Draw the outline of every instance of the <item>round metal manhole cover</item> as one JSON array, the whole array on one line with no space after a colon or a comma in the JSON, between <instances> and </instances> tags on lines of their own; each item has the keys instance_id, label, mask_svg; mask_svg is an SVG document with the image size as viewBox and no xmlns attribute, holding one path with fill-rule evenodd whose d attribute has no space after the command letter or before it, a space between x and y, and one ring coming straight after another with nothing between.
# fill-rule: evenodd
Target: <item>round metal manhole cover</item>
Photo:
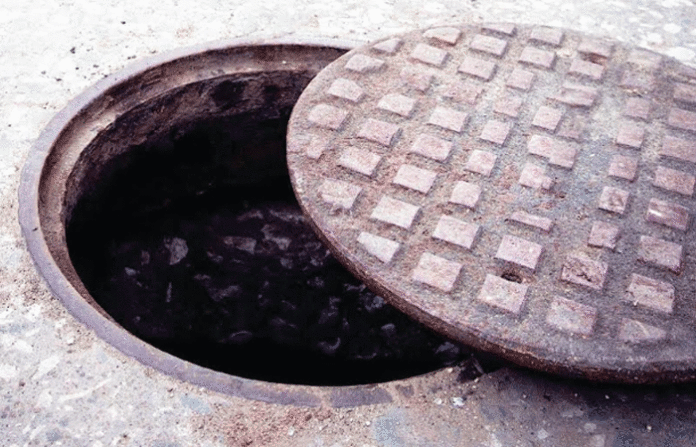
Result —
<instances>
[{"instance_id":1,"label":"round metal manhole cover","mask_svg":"<svg viewBox=\"0 0 696 447\"><path fill-rule=\"evenodd\" d=\"M555 28L494 24L490 25L431 28L391 38L353 50L324 69L305 90L294 110L288 133L288 161L297 196L319 232L345 264L402 310L455 339L501 354L526 366L599 380L638 382L679 381L696 377L696 242L693 226L696 150L696 71L663 56L617 42Z\"/></svg>"}]
</instances>

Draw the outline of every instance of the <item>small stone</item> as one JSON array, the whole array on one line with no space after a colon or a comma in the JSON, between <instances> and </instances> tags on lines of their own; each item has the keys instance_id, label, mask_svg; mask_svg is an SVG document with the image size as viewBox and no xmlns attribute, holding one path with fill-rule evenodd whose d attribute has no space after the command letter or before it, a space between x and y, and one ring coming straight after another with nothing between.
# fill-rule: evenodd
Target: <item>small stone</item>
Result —
<instances>
[{"instance_id":1,"label":"small stone","mask_svg":"<svg viewBox=\"0 0 696 447\"><path fill-rule=\"evenodd\" d=\"M632 343L651 342L659 341L665 338L667 334L665 330L656 327L636 320L623 318L622 321L619 333L619 339L623 341Z\"/></svg>"},{"instance_id":2,"label":"small stone","mask_svg":"<svg viewBox=\"0 0 696 447\"><path fill-rule=\"evenodd\" d=\"M518 61L528 64L547 69L553 68L556 56L554 52L539 49L531 46L526 46L523 50Z\"/></svg>"},{"instance_id":3,"label":"small stone","mask_svg":"<svg viewBox=\"0 0 696 447\"><path fill-rule=\"evenodd\" d=\"M561 93L553 97L554 100L571 106L586 107L591 107L599 95L598 91L596 88L574 83L566 82L562 85Z\"/></svg>"},{"instance_id":4,"label":"small stone","mask_svg":"<svg viewBox=\"0 0 696 447\"><path fill-rule=\"evenodd\" d=\"M343 78L339 78L334 81L327 92L331 95L348 100L354 103L358 103L365 95L363 90L356 82Z\"/></svg>"},{"instance_id":5,"label":"small stone","mask_svg":"<svg viewBox=\"0 0 696 447\"><path fill-rule=\"evenodd\" d=\"M683 206L654 198L649 201L648 210L646 216L647 221L660 224L683 231L687 231L689 220L689 210Z\"/></svg>"},{"instance_id":6,"label":"small stone","mask_svg":"<svg viewBox=\"0 0 696 447\"><path fill-rule=\"evenodd\" d=\"M685 110L676 108L672 108L669 114L668 119L668 124L672 127L679 129L691 131L696 133L696 112L692 112Z\"/></svg>"},{"instance_id":7,"label":"small stone","mask_svg":"<svg viewBox=\"0 0 696 447\"><path fill-rule=\"evenodd\" d=\"M497 101L494 106L494 111L514 118L518 117L522 106L523 102L522 98L516 96L510 95L506 95Z\"/></svg>"},{"instance_id":8,"label":"small stone","mask_svg":"<svg viewBox=\"0 0 696 447\"><path fill-rule=\"evenodd\" d=\"M555 28L537 27L532 30L530 37L530 41L538 42L555 46L559 46L564 38L564 34L562 30Z\"/></svg>"},{"instance_id":9,"label":"small stone","mask_svg":"<svg viewBox=\"0 0 696 447\"><path fill-rule=\"evenodd\" d=\"M634 118L645 120L649 118L651 107L651 102L645 99L632 97L627 100L626 105L624 111L624 115Z\"/></svg>"},{"instance_id":10,"label":"small stone","mask_svg":"<svg viewBox=\"0 0 696 447\"><path fill-rule=\"evenodd\" d=\"M541 106L538 110L534 117L532 121L532 125L538 127L545 129L551 132L555 131L563 115L563 111L555 108L545 106Z\"/></svg>"},{"instance_id":11,"label":"small stone","mask_svg":"<svg viewBox=\"0 0 696 447\"><path fill-rule=\"evenodd\" d=\"M347 182L339 180L333 180L325 179L319 188L319 195L324 202L346 210L351 210L355 202L362 190L360 186Z\"/></svg>"},{"instance_id":12,"label":"small stone","mask_svg":"<svg viewBox=\"0 0 696 447\"><path fill-rule=\"evenodd\" d=\"M675 289L671 284L636 274L632 274L630 284L627 290L626 300L635 304L639 304L661 312L670 313L672 312L675 296Z\"/></svg>"},{"instance_id":13,"label":"small stone","mask_svg":"<svg viewBox=\"0 0 696 447\"><path fill-rule=\"evenodd\" d=\"M662 147L660 153L660 155L694 163L696 163L696 140L687 140L667 135L664 138Z\"/></svg>"},{"instance_id":14,"label":"small stone","mask_svg":"<svg viewBox=\"0 0 696 447\"><path fill-rule=\"evenodd\" d=\"M616 140L616 144L638 149L642 146L645 135L645 129L641 126L630 123L625 123L619 129Z\"/></svg>"},{"instance_id":15,"label":"small stone","mask_svg":"<svg viewBox=\"0 0 696 447\"><path fill-rule=\"evenodd\" d=\"M433 75L418 70L412 67L406 67L401 71L400 76L403 81L409 86L421 92L425 92L430 86L432 82Z\"/></svg>"},{"instance_id":16,"label":"small stone","mask_svg":"<svg viewBox=\"0 0 696 447\"><path fill-rule=\"evenodd\" d=\"M593 39L583 39L578 48L578 52L589 55L594 56L600 56L604 58L608 58L611 56L613 45L607 42L597 40Z\"/></svg>"},{"instance_id":17,"label":"small stone","mask_svg":"<svg viewBox=\"0 0 696 447\"><path fill-rule=\"evenodd\" d=\"M459 39L461 35L461 31L459 29L452 27L439 27L430 29L424 32L423 36L427 38L433 39L447 44L452 45L456 44Z\"/></svg>"},{"instance_id":18,"label":"small stone","mask_svg":"<svg viewBox=\"0 0 696 447\"><path fill-rule=\"evenodd\" d=\"M399 38L391 38L373 45L373 49L379 52L387 54L394 54L400 48L403 43L403 40Z\"/></svg>"},{"instance_id":19,"label":"small stone","mask_svg":"<svg viewBox=\"0 0 696 447\"><path fill-rule=\"evenodd\" d=\"M553 220L544 217L531 214L526 212L520 211L516 211L510 216L510 220L526 225L540 229L548 233L551 229L553 225Z\"/></svg>"},{"instance_id":20,"label":"small stone","mask_svg":"<svg viewBox=\"0 0 696 447\"><path fill-rule=\"evenodd\" d=\"M473 39L470 45L470 48L479 51L491 54L495 56L500 57L504 54L507 47L507 41L484 35L478 34Z\"/></svg>"},{"instance_id":21,"label":"small stone","mask_svg":"<svg viewBox=\"0 0 696 447\"><path fill-rule=\"evenodd\" d=\"M553 180L549 177L545 175L545 168L531 163L526 163L521 173L519 180L519 184L529 187L546 189L547 190L551 188L553 184Z\"/></svg>"},{"instance_id":22,"label":"small stone","mask_svg":"<svg viewBox=\"0 0 696 447\"><path fill-rule=\"evenodd\" d=\"M317 126L333 130L340 130L342 127L348 116L348 111L325 104L318 104L309 112L308 120Z\"/></svg>"}]
</instances>

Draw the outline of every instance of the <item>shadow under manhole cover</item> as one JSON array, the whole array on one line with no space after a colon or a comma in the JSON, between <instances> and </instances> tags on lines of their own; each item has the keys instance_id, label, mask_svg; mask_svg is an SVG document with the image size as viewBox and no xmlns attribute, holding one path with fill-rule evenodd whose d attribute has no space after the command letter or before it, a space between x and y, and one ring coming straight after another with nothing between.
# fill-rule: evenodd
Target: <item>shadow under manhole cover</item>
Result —
<instances>
[{"instance_id":1,"label":"shadow under manhole cover","mask_svg":"<svg viewBox=\"0 0 696 447\"><path fill-rule=\"evenodd\" d=\"M696 70L653 52L567 30L506 24L432 28L386 39L355 49L327 67L307 87L293 111L288 134L288 154L291 177L300 202L330 246L356 274L406 312L452 338L497 353L529 367L593 379L638 382L684 381L696 378L696 240L694 236L696 139Z\"/></svg>"},{"instance_id":2,"label":"shadow under manhole cover","mask_svg":"<svg viewBox=\"0 0 696 447\"><path fill-rule=\"evenodd\" d=\"M294 200L285 163L285 135L289 113L303 89L316 73L347 50L337 43L289 43L260 45L243 44L194 50L144 63L103 82L79 97L45 129L26 165L20 192L22 225L35 262L53 290L72 313L121 350L172 375L220 390L283 403L318 404L306 391L287 391L239 380L225 374L288 384L351 385L389 381L427 372L471 358L470 352L432 333L385 303L345 270L315 236ZM198 368L155 350L152 346L204 367ZM474 361L469 374L483 373Z\"/></svg>"}]
</instances>

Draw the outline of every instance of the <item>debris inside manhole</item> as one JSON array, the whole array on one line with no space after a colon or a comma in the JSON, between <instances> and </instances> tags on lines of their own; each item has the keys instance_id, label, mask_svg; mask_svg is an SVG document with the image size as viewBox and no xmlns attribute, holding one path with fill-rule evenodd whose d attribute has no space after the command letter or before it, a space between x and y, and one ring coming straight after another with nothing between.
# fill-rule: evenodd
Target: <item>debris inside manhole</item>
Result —
<instances>
[{"instance_id":1,"label":"debris inside manhole","mask_svg":"<svg viewBox=\"0 0 696 447\"><path fill-rule=\"evenodd\" d=\"M234 375L274 382L322 385L341 385L382 382L424 373L470 358L471 351L435 335L384 302L343 268L311 230L294 199L287 176L274 177L262 182L234 185L216 174L215 160L220 158L219 148L235 146L236 142L211 138L211 124L204 129L190 130L172 140L128 151L130 159L112 161L114 167L99 186L76 207L67 234L72 261L92 296L116 321L133 334L156 347L197 364ZM237 137L270 145L283 136L283 120L248 126L249 122L225 123L236 128L254 129L255 135ZM259 128L265 129L266 136L259 136Z\"/></svg>"}]
</instances>

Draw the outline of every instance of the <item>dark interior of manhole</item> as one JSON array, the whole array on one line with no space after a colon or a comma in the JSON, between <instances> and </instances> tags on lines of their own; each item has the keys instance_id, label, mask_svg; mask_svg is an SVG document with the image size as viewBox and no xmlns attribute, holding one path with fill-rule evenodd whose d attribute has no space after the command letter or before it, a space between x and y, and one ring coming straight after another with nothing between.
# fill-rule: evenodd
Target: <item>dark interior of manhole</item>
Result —
<instances>
[{"instance_id":1,"label":"dark interior of manhole","mask_svg":"<svg viewBox=\"0 0 696 447\"><path fill-rule=\"evenodd\" d=\"M108 162L95 186L78 203L67 226L67 243L74 266L93 298L125 329L151 345L196 364L233 375L274 382L319 385L346 385L382 382L422 374L448 365L463 364L463 379L472 378L498 366L493 359L482 362L469 349L443 339L394 309L344 269L313 233L294 198L285 166L285 132L290 111L289 107L270 115L265 112L206 118L169 129L156 138L128 149L125 154ZM239 151L263 152L267 169L262 176L248 175L243 166L233 166Z\"/></svg>"}]
</instances>

